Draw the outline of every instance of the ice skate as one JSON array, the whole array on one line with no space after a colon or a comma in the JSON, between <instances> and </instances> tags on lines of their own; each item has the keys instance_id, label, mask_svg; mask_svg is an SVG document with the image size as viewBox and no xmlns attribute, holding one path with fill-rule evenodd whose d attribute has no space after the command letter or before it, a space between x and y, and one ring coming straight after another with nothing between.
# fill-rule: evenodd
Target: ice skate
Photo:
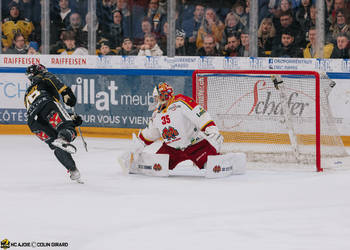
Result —
<instances>
[{"instance_id":1,"label":"ice skate","mask_svg":"<svg viewBox=\"0 0 350 250\"><path fill-rule=\"evenodd\" d=\"M52 146L53 145L71 154L75 154L77 150L75 146L71 144L62 138L58 138L52 142Z\"/></svg>"},{"instance_id":2,"label":"ice skate","mask_svg":"<svg viewBox=\"0 0 350 250\"><path fill-rule=\"evenodd\" d=\"M81 174L80 176L80 173L78 169L74 169L76 170L69 171L70 175L70 179L77 182L81 184L85 184L84 183L80 178Z\"/></svg>"}]
</instances>

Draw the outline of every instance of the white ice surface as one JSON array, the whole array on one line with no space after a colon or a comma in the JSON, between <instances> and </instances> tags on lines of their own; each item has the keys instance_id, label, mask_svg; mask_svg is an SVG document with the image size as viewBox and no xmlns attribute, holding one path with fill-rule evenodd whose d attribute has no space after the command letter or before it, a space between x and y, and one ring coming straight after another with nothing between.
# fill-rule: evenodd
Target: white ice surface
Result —
<instances>
[{"instance_id":1,"label":"white ice surface","mask_svg":"<svg viewBox=\"0 0 350 250\"><path fill-rule=\"evenodd\" d=\"M0 241L6 238L13 242L69 242L69 247L51 248L46 249L105 250L225 250L350 250L350 170L329 171L318 173L311 171L292 171L248 170L246 175L236 176L220 179L206 179L202 177L184 177L174 176L166 178L149 177L136 175L124 175L117 161L118 155L131 146L129 140L87 138L89 153L85 152L79 137L75 143L79 151L74 157L86 183L83 185L72 182L65 170L54 157L53 152L43 143L33 136L0 136Z\"/></svg>"}]
</instances>

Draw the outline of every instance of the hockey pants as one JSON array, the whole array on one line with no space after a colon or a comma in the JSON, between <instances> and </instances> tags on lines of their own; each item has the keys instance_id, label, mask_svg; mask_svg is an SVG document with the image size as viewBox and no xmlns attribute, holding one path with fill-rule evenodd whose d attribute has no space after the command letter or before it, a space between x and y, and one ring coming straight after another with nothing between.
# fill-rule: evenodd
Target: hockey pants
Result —
<instances>
[{"instance_id":1,"label":"hockey pants","mask_svg":"<svg viewBox=\"0 0 350 250\"><path fill-rule=\"evenodd\" d=\"M51 144L53 141L59 137L61 137L67 141L70 142L74 140L77 134L75 130L74 124L67 112L63 108L60 103L53 102L49 102L38 112L32 117L28 117L28 125L31 131L36 134L38 138L47 143L49 147L53 150L56 157L67 170L75 170L76 168L75 163L71 155L67 152L61 149L57 148Z\"/></svg>"}]
</instances>

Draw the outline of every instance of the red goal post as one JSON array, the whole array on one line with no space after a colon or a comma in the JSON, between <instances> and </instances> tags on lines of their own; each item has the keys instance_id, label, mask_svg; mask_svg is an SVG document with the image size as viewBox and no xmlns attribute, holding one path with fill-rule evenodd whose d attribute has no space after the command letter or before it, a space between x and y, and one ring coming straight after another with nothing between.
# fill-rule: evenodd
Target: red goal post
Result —
<instances>
[{"instance_id":1,"label":"red goal post","mask_svg":"<svg viewBox=\"0 0 350 250\"><path fill-rule=\"evenodd\" d=\"M315 71L287 71L265 70L195 70L192 75L193 81L193 98L209 112L225 137L226 151L238 151L247 149L248 157L253 161L270 160L282 163L286 161L295 162L299 164L315 164L318 172L323 170L321 159L326 156L339 155L344 155L345 150L332 117L328 101L328 95L330 91L330 81L326 75ZM271 79L272 75L281 76L283 83L277 91ZM251 149L255 147L261 149Z\"/></svg>"}]
</instances>

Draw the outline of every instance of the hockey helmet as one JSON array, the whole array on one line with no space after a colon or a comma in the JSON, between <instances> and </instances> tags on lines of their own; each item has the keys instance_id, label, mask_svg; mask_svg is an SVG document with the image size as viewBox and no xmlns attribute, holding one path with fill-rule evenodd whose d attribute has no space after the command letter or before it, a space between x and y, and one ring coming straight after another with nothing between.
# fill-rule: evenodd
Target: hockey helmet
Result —
<instances>
[{"instance_id":1,"label":"hockey helmet","mask_svg":"<svg viewBox=\"0 0 350 250\"><path fill-rule=\"evenodd\" d=\"M41 73L47 72L47 70L45 66L41 64L35 64L28 66L25 73L29 80L32 80L34 77L35 76Z\"/></svg>"},{"instance_id":2,"label":"hockey helmet","mask_svg":"<svg viewBox=\"0 0 350 250\"><path fill-rule=\"evenodd\" d=\"M156 85L153 91L153 97L156 103L158 111L159 110L161 110L165 108L168 102L172 97L174 93L174 91L172 87L168 84L165 82L160 82L160 83Z\"/></svg>"}]
</instances>

